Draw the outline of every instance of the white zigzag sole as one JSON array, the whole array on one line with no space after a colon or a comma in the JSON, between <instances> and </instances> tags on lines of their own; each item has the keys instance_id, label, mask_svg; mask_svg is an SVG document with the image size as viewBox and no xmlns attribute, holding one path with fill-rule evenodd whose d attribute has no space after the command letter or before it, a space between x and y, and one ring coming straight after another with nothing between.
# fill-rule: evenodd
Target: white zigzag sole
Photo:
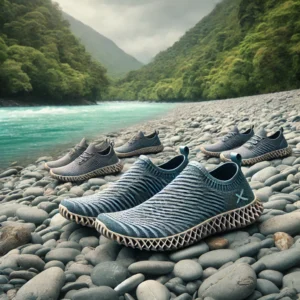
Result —
<instances>
[{"instance_id":1,"label":"white zigzag sole","mask_svg":"<svg viewBox=\"0 0 300 300\"><path fill-rule=\"evenodd\" d=\"M96 218L92 217L88 217L80 215L73 213L70 212L66 207L61 204L59 206L59 211L62 216L68 220L76 222L78 224L83 226L94 227L94 222Z\"/></svg>"},{"instance_id":2,"label":"white zigzag sole","mask_svg":"<svg viewBox=\"0 0 300 300\"><path fill-rule=\"evenodd\" d=\"M252 165L263 161L286 157L291 155L292 153L292 149L291 147L287 147L279 150L273 151L257 157L249 159L242 159L242 165ZM231 159L227 158L221 153L220 157L221 161L225 162L227 161L231 161Z\"/></svg>"},{"instance_id":3,"label":"white zigzag sole","mask_svg":"<svg viewBox=\"0 0 300 300\"><path fill-rule=\"evenodd\" d=\"M158 145L160 146L147 147L143 148L130 152L124 153L120 153L116 151L115 150L116 155L120 158L125 158L134 156L138 156L144 154L158 153L162 151L163 151L164 147L163 145Z\"/></svg>"},{"instance_id":4,"label":"white zigzag sole","mask_svg":"<svg viewBox=\"0 0 300 300\"><path fill-rule=\"evenodd\" d=\"M97 219L94 224L96 229L103 235L108 238L128 247L151 251L166 251L179 249L193 244L209 236L214 234L239 228L245 227L255 222L259 218L263 211L263 206L259 200L256 198L251 203L246 206L220 214L185 231L172 236L160 238L138 238L121 235L108 229L102 222Z\"/></svg>"},{"instance_id":5,"label":"white zigzag sole","mask_svg":"<svg viewBox=\"0 0 300 300\"><path fill-rule=\"evenodd\" d=\"M108 175L118 173L123 169L123 164L119 159L119 162L113 165L108 166L101 168L98 169L88 173L77 176L64 176L53 173L53 170L50 170L50 175L55 178L64 181L70 182L79 181L83 181L94 177Z\"/></svg>"}]
</instances>

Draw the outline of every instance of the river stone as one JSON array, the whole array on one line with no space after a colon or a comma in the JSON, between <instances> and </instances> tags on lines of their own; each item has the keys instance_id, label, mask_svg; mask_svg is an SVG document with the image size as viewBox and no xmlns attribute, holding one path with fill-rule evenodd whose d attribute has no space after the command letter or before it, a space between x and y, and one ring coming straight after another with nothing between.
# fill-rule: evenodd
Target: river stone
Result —
<instances>
[{"instance_id":1,"label":"river stone","mask_svg":"<svg viewBox=\"0 0 300 300\"><path fill-rule=\"evenodd\" d=\"M270 166L270 162L266 161L261 162L257 163L249 168L244 172L246 178L247 177L251 177L258 172Z\"/></svg>"},{"instance_id":2,"label":"river stone","mask_svg":"<svg viewBox=\"0 0 300 300\"><path fill-rule=\"evenodd\" d=\"M54 300L59 299L60 290L64 284L65 280L65 276L63 271L60 268L54 267L44 271L37 275L20 288L20 289L17 293L15 300L30 300L34 299L45 300Z\"/></svg>"},{"instance_id":3,"label":"river stone","mask_svg":"<svg viewBox=\"0 0 300 300\"><path fill-rule=\"evenodd\" d=\"M14 169L9 169L0 174L0 178L2 178L17 174L18 172L18 170Z\"/></svg>"},{"instance_id":4,"label":"river stone","mask_svg":"<svg viewBox=\"0 0 300 300\"><path fill-rule=\"evenodd\" d=\"M174 274L175 276L180 278L187 282L196 280L202 277L203 271L201 265L197 262L193 260L188 259L186 260L182 260L176 263L174 267Z\"/></svg>"},{"instance_id":5,"label":"river stone","mask_svg":"<svg viewBox=\"0 0 300 300\"><path fill-rule=\"evenodd\" d=\"M210 250L214 250L227 248L229 244L228 240L222 237L218 237L212 236L214 237L209 238L206 240L207 244L208 245Z\"/></svg>"},{"instance_id":6,"label":"river stone","mask_svg":"<svg viewBox=\"0 0 300 300\"><path fill-rule=\"evenodd\" d=\"M23 208L19 208L16 212L16 214L18 218L24 220L25 222L29 222L33 223L37 225L41 224L49 217L48 213L43 210L35 208L36 207L21 207Z\"/></svg>"},{"instance_id":7,"label":"river stone","mask_svg":"<svg viewBox=\"0 0 300 300\"><path fill-rule=\"evenodd\" d=\"M205 268L210 267L219 268L226 263L231 262L229 261L235 262L238 258L239 260L240 256L235 250L229 249L218 249L220 250L215 250L205 253L204 254L200 256L199 261L200 265L205 269Z\"/></svg>"},{"instance_id":8,"label":"river stone","mask_svg":"<svg viewBox=\"0 0 300 300\"><path fill-rule=\"evenodd\" d=\"M72 297L72 300L101 300L119 300L117 292L112 289L112 288L105 286L100 286L102 287L90 288L86 290L76 292Z\"/></svg>"},{"instance_id":9,"label":"river stone","mask_svg":"<svg viewBox=\"0 0 300 300\"><path fill-rule=\"evenodd\" d=\"M267 186L265 187L264 187L256 191L255 194L258 199L263 202L267 202L269 199L273 192L272 188Z\"/></svg>"},{"instance_id":10,"label":"river stone","mask_svg":"<svg viewBox=\"0 0 300 300\"><path fill-rule=\"evenodd\" d=\"M23 197L31 196L31 195L36 197L44 195L44 189L41 187L31 187L27 188L23 194Z\"/></svg>"},{"instance_id":11,"label":"river stone","mask_svg":"<svg viewBox=\"0 0 300 300\"><path fill-rule=\"evenodd\" d=\"M256 290L257 290L263 295L276 294L280 292L280 291L276 285L272 282L268 280L259 278L257 281Z\"/></svg>"},{"instance_id":12,"label":"river stone","mask_svg":"<svg viewBox=\"0 0 300 300\"><path fill-rule=\"evenodd\" d=\"M256 275L253 269L247 264L242 263L240 264L234 264L223 269L212 275L207 279L203 282L198 291L198 297L204 298L207 297L211 297L215 300L222 300L226 299L235 300L241 300L245 299L253 293L255 289L257 280Z\"/></svg>"},{"instance_id":13,"label":"river stone","mask_svg":"<svg viewBox=\"0 0 300 300\"><path fill-rule=\"evenodd\" d=\"M140 284L137 289L136 294L138 300L169 300L171 295L169 291L165 286L158 282L154 280L147 280Z\"/></svg>"},{"instance_id":14,"label":"river stone","mask_svg":"<svg viewBox=\"0 0 300 300\"><path fill-rule=\"evenodd\" d=\"M9 252L11 250L18 247L26 244L30 242L31 240L31 231L29 227L22 224L17 223L13 225L9 225L1 227L0 228L0 256L2 256Z\"/></svg>"},{"instance_id":15,"label":"river stone","mask_svg":"<svg viewBox=\"0 0 300 300\"><path fill-rule=\"evenodd\" d=\"M252 181L258 181L263 183L268 179L273 176L279 173L279 169L278 171L275 167L270 166L261 170L252 176L251 182Z\"/></svg>"},{"instance_id":16,"label":"river stone","mask_svg":"<svg viewBox=\"0 0 300 300\"><path fill-rule=\"evenodd\" d=\"M133 274L137 273L141 273L149 275L163 275L172 272L175 264L173 262L165 261L140 261L132 264L128 267L129 272L133 273Z\"/></svg>"},{"instance_id":17,"label":"river stone","mask_svg":"<svg viewBox=\"0 0 300 300\"><path fill-rule=\"evenodd\" d=\"M300 233L300 212L291 212L293 213L288 213L283 215L275 216L263 222L259 227L261 233L266 236L270 234L273 234L277 232L284 232L291 235L295 235Z\"/></svg>"},{"instance_id":18,"label":"river stone","mask_svg":"<svg viewBox=\"0 0 300 300\"><path fill-rule=\"evenodd\" d=\"M280 288L282 285L283 276L280 272L272 270L265 270L261 272L260 272L258 276L259 278L266 279L272 282L278 287Z\"/></svg>"},{"instance_id":19,"label":"river stone","mask_svg":"<svg viewBox=\"0 0 300 300\"><path fill-rule=\"evenodd\" d=\"M281 272L289 269L293 267L298 265L300 262L300 249L298 248L292 248L287 250L278 252L263 256L263 257L258 260L255 264L262 264L267 268L265 269L275 270Z\"/></svg>"},{"instance_id":20,"label":"river stone","mask_svg":"<svg viewBox=\"0 0 300 300\"><path fill-rule=\"evenodd\" d=\"M120 295L124 295L125 293L130 292L134 289L141 283L145 280L145 276L143 274L139 273L140 274L136 274L128 278L121 283L117 286L116 286L114 290Z\"/></svg>"},{"instance_id":21,"label":"river stone","mask_svg":"<svg viewBox=\"0 0 300 300\"><path fill-rule=\"evenodd\" d=\"M91 186L95 185L100 186L105 185L107 183L104 179L100 178L93 178L88 180L88 184L92 185Z\"/></svg>"},{"instance_id":22,"label":"river stone","mask_svg":"<svg viewBox=\"0 0 300 300\"><path fill-rule=\"evenodd\" d=\"M290 248L293 244L294 243L294 239L289 235L286 233L282 232L278 232L274 234L274 239L276 247L281 250L286 250Z\"/></svg>"},{"instance_id":23,"label":"river stone","mask_svg":"<svg viewBox=\"0 0 300 300\"><path fill-rule=\"evenodd\" d=\"M200 243L181 250L176 251L169 255L169 258L173 261L177 262L181 260L186 259L194 258L198 257L203 254L209 251L209 249L208 245L204 242L200 242Z\"/></svg>"},{"instance_id":24,"label":"river stone","mask_svg":"<svg viewBox=\"0 0 300 300\"><path fill-rule=\"evenodd\" d=\"M62 262L65 264L66 264L71 261L74 261L76 256L80 254L80 251L76 249L68 248L57 248L48 252L45 257L45 261L48 262L53 260L57 260Z\"/></svg>"},{"instance_id":25,"label":"river stone","mask_svg":"<svg viewBox=\"0 0 300 300\"><path fill-rule=\"evenodd\" d=\"M34 268L39 271L43 270L45 265L45 262L39 257L35 255L29 254L20 254L17 259L17 263L21 268L26 269Z\"/></svg>"},{"instance_id":26,"label":"river stone","mask_svg":"<svg viewBox=\"0 0 300 300\"><path fill-rule=\"evenodd\" d=\"M300 292L300 271L296 271L298 272L293 272L284 276L283 279L283 286L284 288L289 287L287 288L292 288L296 289L299 294Z\"/></svg>"},{"instance_id":27,"label":"river stone","mask_svg":"<svg viewBox=\"0 0 300 300\"><path fill-rule=\"evenodd\" d=\"M0 207L0 216L2 216L4 215L8 217L15 217L16 213L16 211L20 208L24 207L24 205L16 203L9 203L5 204L1 204Z\"/></svg>"},{"instance_id":28,"label":"river stone","mask_svg":"<svg viewBox=\"0 0 300 300\"><path fill-rule=\"evenodd\" d=\"M91 278L93 283L98 286L108 286L114 288L117 286L126 279L128 273L126 268L116 262L104 262L97 265L96 265L91 274Z\"/></svg>"}]
</instances>

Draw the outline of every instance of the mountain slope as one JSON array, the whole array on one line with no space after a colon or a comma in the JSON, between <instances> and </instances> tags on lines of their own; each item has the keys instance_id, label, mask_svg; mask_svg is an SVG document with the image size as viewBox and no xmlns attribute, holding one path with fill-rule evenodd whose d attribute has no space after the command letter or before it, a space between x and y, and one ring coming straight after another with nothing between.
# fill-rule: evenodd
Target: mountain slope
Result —
<instances>
[{"instance_id":1,"label":"mountain slope","mask_svg":"<svg viewBox=\"0 0 300 300\"><path fill-rule=\"evenodd\" d=\"M130 100L136 99L143 100L191 100L224 98L278 91L300 87L300 0L223 0L211 13L190 30L177 42L173 46L157 55L153 62L136 71L131 72L115 86L110 89L110 98Z\"/></svg>"},{"instance_id":2,"label":"mountain slope","mask_svg":"<svg viewBox=\"0 0 300 300\"><path fill-rule=\"evenodd\" d=\"M0 97L18 97L23 101L31 98L40 99L41 104L50 103L64 104L67 100L72 103L77 99L99 100L109 83L106 75L106 71L98 62L94 61L71 32L66 21L62 17L61 12L57 5L53 4L51 0L0 0Z\"/></svg>"},{"instance_id":3,"label":"mountain slope","mask_svg":"<svg viewBox=\"0 0 300 300\"><path fill-rule=\"evenodd\" d=\"M108 70L108 74L114 77L120 77L124 75L128 72L132 70L136 70L142 67L144 65L133 57L126 53L121 49L112 41L99 33L90 27L86 25L69 15L65 13L63 13L65 19L69 21L71 29L74 35L78 37L85 46L88 52L90 52L93 58L101 62Z\"/></svg>"}]
</instances>

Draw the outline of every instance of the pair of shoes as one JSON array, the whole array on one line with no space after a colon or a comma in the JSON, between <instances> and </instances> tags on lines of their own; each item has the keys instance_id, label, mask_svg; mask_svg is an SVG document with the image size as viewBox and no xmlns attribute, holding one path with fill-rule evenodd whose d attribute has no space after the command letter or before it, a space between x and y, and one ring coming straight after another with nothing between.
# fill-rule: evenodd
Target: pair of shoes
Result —
<instances>
[{"instance_id":1,"label":"pair of shoes","mask_svg":"<svg viewBox=\"0 0 300 300\"><path fill-rule=\"evenodd\" d=\"M240 133L236 125L233 130L226 135L218 142L214 144L200 147L201 152L209 156L219 157L223 161L230 161L230 156L232 150L242 156L242 165L252 165L262 161L285 157L291 155L292 151L291 147L289 147L283 133L283 128L268 137L267 132L262 128L255 134L253 130L253 127L244 132Z\"/></svg>"},{"instance_id":2,"label":"pair of shoes","mask_svg":"<svg viewBox=\"0 0 300 300\"><path fill-rule=\"evenodd\" d=\"M127 173L122 176L120 180L106 190L94 196L63 200L60 205L60 211L63 216L82 225L94 226L104 236L126 246L143 250L165 251L178 249L193 244L206 237L216 233L246 226L255 222L262 212L263 207L252 191L241 170L241 157L237 154L232 154L232 162L226 162L210 172L197 162L188 162L188 147L182 147L181 154L162 166L154 166L147 157L142 156Z\"/></svg>"},{"instance_id":3,"label":"pair of shoes","mask_svg":"<svg viewBox=\"0 0 300 300\"><path fill-rule=\"evenodd\" d=\"M62 181L79 181L86 180L93 177L112 174L120 172L123 168L123 165L119 158L124 157L130 157L135 155L151 153L157 153L163 150L163 147L159 139L157 131L149 135L144 135L144 133L140 132L124 145L114 150L113 143L106 141L101 144L91 144L88 146L85 138L68 153L58 160L46 163L45 167L50 170L51 176Z\"/></svg>"}]
</instances>

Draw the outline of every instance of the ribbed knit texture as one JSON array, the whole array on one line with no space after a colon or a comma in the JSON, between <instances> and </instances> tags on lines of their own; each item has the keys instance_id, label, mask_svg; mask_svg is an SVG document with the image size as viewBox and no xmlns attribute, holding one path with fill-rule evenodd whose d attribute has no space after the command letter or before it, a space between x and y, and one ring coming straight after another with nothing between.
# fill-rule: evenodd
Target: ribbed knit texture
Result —
<instances>
[{"instance_id":1,"label":"ribbed knit texture","mask_svg":"<svg viewBox=\"0 0 300 300\"><path fill-rule=\"evenodd\" d=\"M228 163L222 166L222 171L226 172L226 168L234 164L237 171L231 180L225 181L218 180L211 175L206 169L196 162L191 162L185 170L171 183L160 192L142 204L134 208L124 211L113 213L99 215L98 219L105 224L108 229L122 235L140 238L156 238L165 237L177 234L187 230L207 220L212 217L222 213L248 204L254 200L254 195L249 185L241 171L235 163ZM238 195L240 195L244 198L239 200Z\"/></svg>"},{"instance_id":2,"label":"ribbed knit texture","mask_svg":"<svg viewBox=\"0 0 300 300\"><path fill-rule=\"evenodd\" d=\"M70 212L84 216L93 217L97 217L99 213L109 212L113 212L128 209L138 205L142 203L163 189L167 185L186 167L188 160L185 158L181 164L175 170L164 170L156 166L145 156L141 156L131 168L116 182L106 189L97 194L85 197L68 199L62 201L61 204L67 208Z\"/></svg>"}]
</instances>

